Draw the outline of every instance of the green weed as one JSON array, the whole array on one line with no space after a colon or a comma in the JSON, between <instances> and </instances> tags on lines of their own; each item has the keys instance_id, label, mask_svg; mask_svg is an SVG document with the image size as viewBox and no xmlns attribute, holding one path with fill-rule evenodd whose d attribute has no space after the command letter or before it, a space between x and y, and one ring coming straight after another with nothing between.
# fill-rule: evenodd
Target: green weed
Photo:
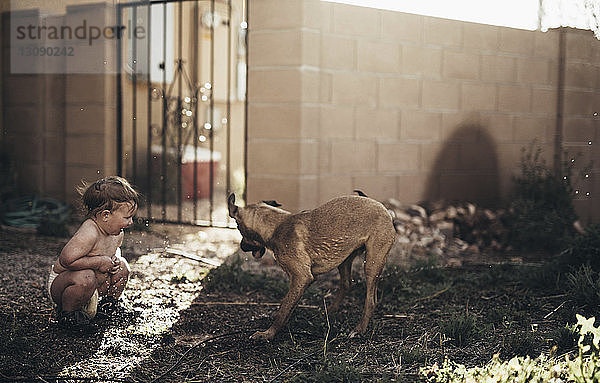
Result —
<instances>
[{"instance_id":1,"label":"green weed","mask_svg":"<svg viewBox=\"0 0 600 383\"><path fill-rule=\"evenodd\" d=\"M453 344L459 347L463 347L471 340L476 337L477 333L478 333L474 316L467 314L463 314L459 315L453 315L451 319L441 325L441 332L451 339Z\"/></svg>"}]
</instances>

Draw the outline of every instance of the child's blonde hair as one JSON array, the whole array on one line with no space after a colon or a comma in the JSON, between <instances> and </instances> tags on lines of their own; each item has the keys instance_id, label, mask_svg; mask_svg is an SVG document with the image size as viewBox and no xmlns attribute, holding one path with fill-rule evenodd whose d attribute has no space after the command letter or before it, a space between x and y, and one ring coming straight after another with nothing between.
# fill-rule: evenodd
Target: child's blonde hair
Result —
<instances>
[{"instance_id":1,"label":"child's blonde hair","mask_svg":"<svg viewBox=\"0 0 600 383\"><path fill-rule=\"evenodd\" d=\"M89 218L104 210L112 211L117 208L123 203L127 202L132 204L132 210L139 205L139 195L125 178L114 176L108 176L89 184L84 181L82 186L77 189L82 196L82 201Z\"/></svg>"}]
</instances>

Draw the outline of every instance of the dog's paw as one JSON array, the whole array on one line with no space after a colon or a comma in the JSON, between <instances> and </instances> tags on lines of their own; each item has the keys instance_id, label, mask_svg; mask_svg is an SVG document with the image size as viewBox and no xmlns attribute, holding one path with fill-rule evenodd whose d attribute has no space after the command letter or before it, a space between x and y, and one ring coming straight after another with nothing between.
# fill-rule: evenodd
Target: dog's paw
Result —
<instances>
[{"instance_id":1,"label":"dog's paw","mask_svg":"<svg viewBox=\"0 0 600 383\"><path fill-rule=\"evenodd\" d=\"M268 330L264 331L258 331L253 334L250 338L250 339L257 340L270 340L274 338L275 333Z\"/></svg>"}]
</instances>

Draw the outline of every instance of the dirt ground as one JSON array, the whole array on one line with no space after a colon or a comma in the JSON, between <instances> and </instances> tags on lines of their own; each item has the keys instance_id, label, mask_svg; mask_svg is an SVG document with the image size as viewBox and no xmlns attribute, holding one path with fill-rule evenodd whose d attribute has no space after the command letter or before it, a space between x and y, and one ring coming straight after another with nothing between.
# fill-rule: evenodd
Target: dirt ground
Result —
<instances>
[{"instance_id":1,"label":"dirt ground","mask_svg":"<svg viewBox=\"0 0 600 383\"><path fill-rule=\"evenodd\" d=\"M271 313L286 290L286 280L277 266L254 261L239 251L239 235L236 230L153 225L150 230L127 233L123 249L133 271L124 298L139 315L129 322L104 321L98 333L84 336L61 331L55 323L53 306L47 296L46 281L48 269L67 241L6 228L0 230L0 381L196 382L353 381L416 381L419 367L443 361L446 357L468 365L483 364L499 352L502 357L547 351L559 341L558 335L572 314L565 296L546 283L535 283L539 267L509 264L461 263L461 267L441 268L423 264L399 268L389 267L380 285L381 300L366 337L351 340L347 336L359 319L363 304L364 284L358 267L353 268L356 284L338 315L329 316L326 310L337 276L332 274L319 278L306 293L289 323L272 342L250 340L249 335L269 326ZM222 272L210 286L205 276L223 261ZM189 258L202 257L203 262ZM568 343L561 351L568 352Z\"/></svg>"}]
</instances>

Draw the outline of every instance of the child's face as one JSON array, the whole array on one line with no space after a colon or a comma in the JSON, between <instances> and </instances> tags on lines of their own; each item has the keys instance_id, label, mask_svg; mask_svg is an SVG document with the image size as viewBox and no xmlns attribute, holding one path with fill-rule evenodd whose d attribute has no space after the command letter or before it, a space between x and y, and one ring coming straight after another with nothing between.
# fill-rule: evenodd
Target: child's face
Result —
<instances>
[{"instance_id":1,"label":"child's face","mask_svg":"<svg viewBox=\"0 0 600 383\"><path fill-rule=\"evenodd\" d=\"M131 203L121 203L119 207L111 212L107 211L102 212L102 217L103 229L110 235L118 235L124 229L132 225L133 221L133 217L137 211L137 206Z\"/></svg>"}]
</instances>

